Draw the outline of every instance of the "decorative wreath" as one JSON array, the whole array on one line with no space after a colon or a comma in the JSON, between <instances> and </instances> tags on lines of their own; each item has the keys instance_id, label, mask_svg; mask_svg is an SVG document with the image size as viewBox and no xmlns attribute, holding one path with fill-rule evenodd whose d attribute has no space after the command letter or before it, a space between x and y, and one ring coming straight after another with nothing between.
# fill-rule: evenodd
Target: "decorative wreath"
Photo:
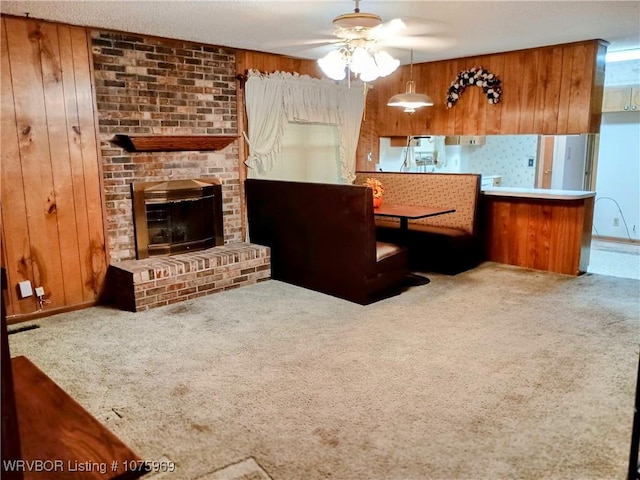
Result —
<instances>
[{"instance_id":1,"label":"decorative wreath","mask_svg":"<svg viewBox=\"0 0 640 480\"><path fill-rule=\"evenodd\" d=\"M494 104L499 103L502 91L501 84L501 80L491 73L480 66L476 67L460 72L455 80L448 89L447 98L447 108L452 108L457 102L467 86L478 86L482 88L484 93L488 98L490 104Z\"/></svg>"}]
</instances>

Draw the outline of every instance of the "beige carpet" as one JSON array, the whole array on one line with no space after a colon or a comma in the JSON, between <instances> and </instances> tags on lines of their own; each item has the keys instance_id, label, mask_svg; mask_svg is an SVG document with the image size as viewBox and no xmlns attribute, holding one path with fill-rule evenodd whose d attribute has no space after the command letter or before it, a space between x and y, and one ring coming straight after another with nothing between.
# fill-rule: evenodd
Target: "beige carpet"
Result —
<instances>
[{"instance_id":1,"label":"beige carpet","mask_svg":"<svg viewBox=\"0 0 640 480\"><path fill-rule=\"evenodd\" d=\"M40 328L10 335L12 355L26 355L147 461L175 461L176 472L151 474L150 479L391 479L618 479L626 477L639 347L640 281L590 274L576 278L487 263L472 271L452 277L430 274L430 284L413 288L396 297L365 307L272 280L141 314L98 307L38 320Z\"/></svg>"}]
</instances>

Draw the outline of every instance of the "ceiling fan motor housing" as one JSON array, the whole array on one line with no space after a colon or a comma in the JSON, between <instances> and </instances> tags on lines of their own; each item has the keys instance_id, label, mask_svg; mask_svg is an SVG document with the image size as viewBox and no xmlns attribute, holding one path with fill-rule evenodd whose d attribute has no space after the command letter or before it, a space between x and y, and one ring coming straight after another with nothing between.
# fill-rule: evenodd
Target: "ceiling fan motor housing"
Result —
<instances>
[{"instance_id":1,"label":"ceiling fan motor housing","mask_svg":"<svg viewBox=\"0 0 640 480\"><path fill-rule=\"evenodd\" d=\"M380 16L374 14L362 12L355 12L353 13L344 14L334 18L333 23L336 27L352 30L365 30L377 27L382 24L382 20Z\"/></svg>"}]
</instances>

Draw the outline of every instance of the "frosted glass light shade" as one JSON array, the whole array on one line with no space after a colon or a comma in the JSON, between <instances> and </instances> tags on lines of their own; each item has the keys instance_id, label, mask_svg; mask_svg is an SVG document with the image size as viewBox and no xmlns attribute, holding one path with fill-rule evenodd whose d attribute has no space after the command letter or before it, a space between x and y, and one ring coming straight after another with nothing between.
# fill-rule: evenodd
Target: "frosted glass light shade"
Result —
<instances>
[{"instance_id":1,"label":"frosted glass light shade","mask_svg":"<svg viewBox=\"0 0 640 480\"><path fill-rule=\"evenodd\" d=\"M326 55L325 57L318 59L318 63L323 72L330 78L334 80L343 80L346 76L346 72L347 60L340 50L333 50Z\"/></svg>"},{"instance_id":2,"label":"frosted glass light shade","mask_svg":"<svg viewBox=\"0 0 640 480\"><path fill-rule=\"evenodd\" d=\"M375 62L378 66L379 76L383 77L387 76L397 69L400 63L400 61L394 58L388 53L384 51L379 51L374 54Z\"/></svg>"},{"instance_id":3,"label":"frosted glass light shade","mask_svg":"<svg viewBox=\"0 0 640 480\"><path fill-rule=\"evenodd\" d=\"M325 75L334 80L343 80L349 72L353 72L357 76L364 82L370 82L380 77L387 76L398 68L400 62L384 51L372 52L368 46L360 46L353 48L353 46L348 46L330 52L324 57L318 60L319 65Z\"/></svg>"}]
</instances>

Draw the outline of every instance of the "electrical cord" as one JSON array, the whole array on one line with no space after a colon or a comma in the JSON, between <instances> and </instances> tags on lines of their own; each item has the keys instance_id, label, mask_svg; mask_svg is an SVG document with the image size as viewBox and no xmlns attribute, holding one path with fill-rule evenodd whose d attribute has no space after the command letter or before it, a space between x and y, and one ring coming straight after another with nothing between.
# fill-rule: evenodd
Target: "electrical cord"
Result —
<instances>
[{"instance_id":1,"label":"electrical cord","mask_svg":"<svg viewBox=\"0 0 640 480\"><path fill-rule=\"evenodd\" d=\"M601 200L609 200L613 202L617 207L620 214L627 233L627 236L629 240L633 240L630 234L628 226L625 218L621 208L618 202L614 199L610 197L600 197L595 201L594 206L594 211L595 209L595 205ZM594 223L593 227L593 231L594 230L597 236L599 236L599 234Z\"/></svg>"}]
</instances>

